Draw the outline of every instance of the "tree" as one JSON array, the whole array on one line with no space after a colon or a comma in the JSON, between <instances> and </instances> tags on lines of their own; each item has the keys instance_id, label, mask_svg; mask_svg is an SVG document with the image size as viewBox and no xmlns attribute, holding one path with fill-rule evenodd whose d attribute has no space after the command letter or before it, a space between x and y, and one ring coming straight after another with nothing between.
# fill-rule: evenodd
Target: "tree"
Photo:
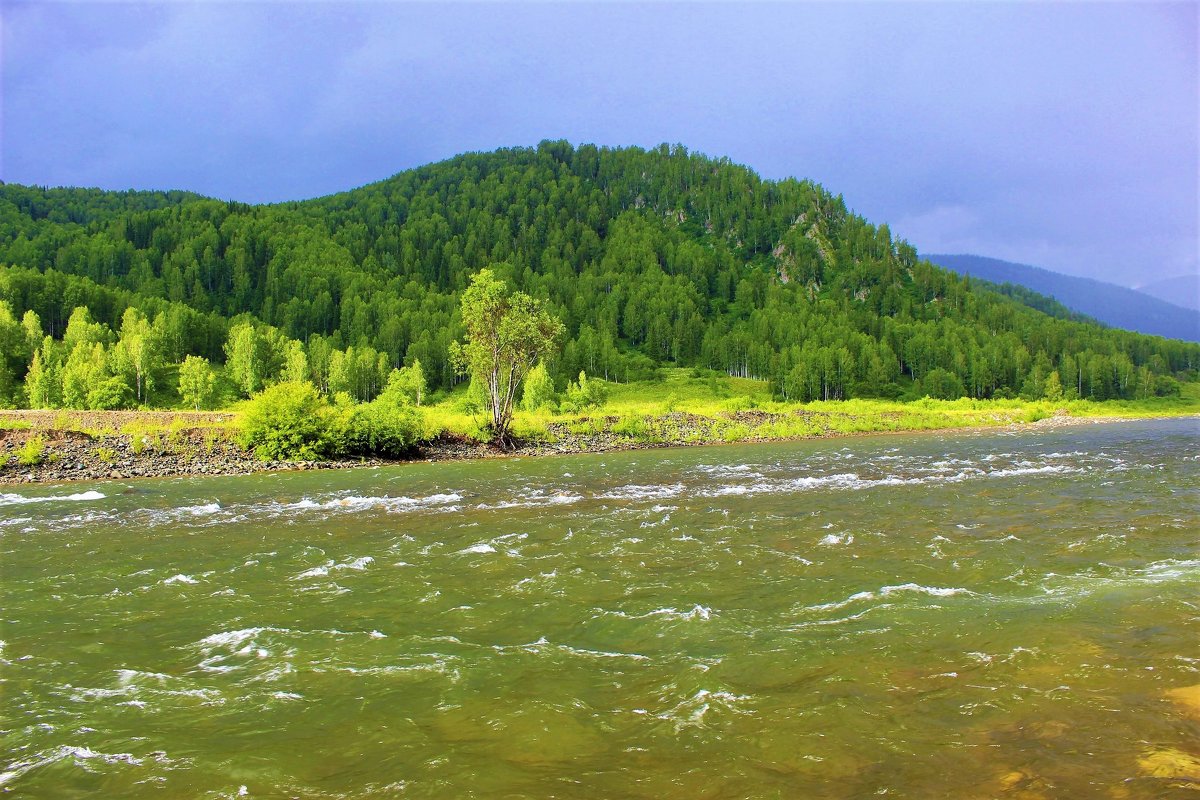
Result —
<instances>
[{"instance_id":1,"label":"tree","mask_svg":"<svg viewBox=\"0 0 1200 800\"><path fill-rule=\"evenodd\" d=\"M484 269L473 277L469 286L463 293L460 306L465 331L465 341L451 344L450 355L457 371L481 380L487 389L493 439L503 446L508 446L514 399L523 379L537 361L552 353L564 330L562 323L543 308L540 302L523 293L512 293L506 284L497 278L491 269Z\"/></svg>"},{"instance_id":2,"label":"tree","mask_svg":"<svg viewBox=\"0 0 1200 800\"><path fill-rule=\"evenodd\" d=\"M247 396L260 390L278 376L285 366L288 341L274 328L266 327L260 330L250 323L239 323L230 328L225 347L227 373L240 390Z\"/></svg>"},{"instance_id":3,"label":"tree","mask_svg":"<svg viewBox=\"0 0 1200 800\"><path fill-rule=\"evenodd\" d=\"M1043 392L1044 399L1051 402L1061 402L1064 398L1063 390L1059 374L1056 370L1050 372L1044 383Z\"/></svg>"},{"instance_id":4,"label":"tree","mask_svg":"<svg viewBox=\"0 0 1200 800\"><path fill-rule=\"evenodd\" d=\"M216 379L215 373L207 359L189 354L182 362L179 369L179 391L184 403L191 406L196 410L210 407L215 395Z\"/></svg>"},{"instance_id":5,"label":"tree","mask_svg":"<svg viewBox=\"0 0 1200 800\"><path fill-rule=\"evenodd\" d=\"M79 341L69 355L62 370L62 399L64 407L79 409L89 408L88 400L90 393L111 376L107 369L107 360L103 344Z\"/></svg>"},{"instance_id":6,"label":"tree","mask_svg":"<svg viewBox=\"0 0 1200 800\"><path fill-rule=\"evenodd\" d=\"M46 364L42 354L47 350L45 346L34 351L32 361L26 375L25 382L26 393L29 407L34 409L51 408L57 404L59 393L59 386L53 362Z\"/></svg>"},{"instance_id":7,"label":"tree","mask_svg":"<svg viewBox=\"0 0 1200 800\"><path fill-rule=\"evenodd\" d=\"M579 411L590 406L597 405L603 402L606 393L602 384L595 380L589 380L585 372L581 371L576 382L569 382L565 393L567 397L565 404L575 411Z\"/></svg>"},{"instance_id":8,"label":"tree","mask_svg":"<svg viewBox=\"0 0 1200 800\"><path fill-rule=\"evenodd\" d=\"M284 367L281 376L283 382L300 382L308 380L309 376L308 360L301 343L294 340L289 340L285 349Z\"/></svg>"},{"instance_id":9,"label":"tree","mask_svg":"<svg viewBox=\"0 0 1200 800\"><path fill-rule=\"evenodd\" d=\"M425 377L419 360L414 360L413 366L397 369L392 369L388 375L386 386L381 396L396 405L420 405L426 389Z\"/></svg>"},{"instance_id":10,"label":"tree","mask_svg":"<svg viewBox=\"0 0 1200 800\"><path fill-rule=\"evenodd\" d=\"M131 306L123 315L119 339L112 352L113 365L117 373L133 380L136 398L139 403L144 401L146 393L154 388L154 373L161 365L157 337L151 324L142 313Z\"/></svg>"},{"instance_id":11,"label":"tree","mask_svg":"<svg viewBox=\"0 0 1200 800\"><path fill-rule=\"evenodd\" d=\"M543 363L538 363L528 374L525 381L521 404L523 409L530 412L535 412L543 408L553 408L555 404L555 385Z\"/></svg>"}]
</instances>

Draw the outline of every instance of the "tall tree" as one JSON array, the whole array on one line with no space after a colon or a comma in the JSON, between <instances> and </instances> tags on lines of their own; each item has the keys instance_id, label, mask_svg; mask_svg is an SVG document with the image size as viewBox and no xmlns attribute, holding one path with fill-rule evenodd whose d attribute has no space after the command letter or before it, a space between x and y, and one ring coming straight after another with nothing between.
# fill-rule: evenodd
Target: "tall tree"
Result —
<instances>
[{"instance_id":1,"label":"tall tree","mask_svg":"<svg viewBox=\"0 0 1200 800\"><path fill-rule=\"evenodd\" d=\"M451 358L459 372L481 381L487 389L493 439L502 446L510 445L510 431L514 402L518 389L529 370L541 359L553 353L564 330L562 323L542 307L542 303L522 292L514 292L488 268L474 275L461 300L461 314L466 331L464 341L451 344Z\"/></svg>"}]
</instances>

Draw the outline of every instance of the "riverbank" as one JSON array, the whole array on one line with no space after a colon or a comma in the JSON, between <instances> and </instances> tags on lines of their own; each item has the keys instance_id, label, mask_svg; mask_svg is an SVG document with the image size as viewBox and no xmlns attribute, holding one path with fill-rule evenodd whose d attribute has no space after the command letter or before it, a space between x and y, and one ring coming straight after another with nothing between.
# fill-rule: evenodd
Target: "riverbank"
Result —
<instances>
[{"instance_id":1,"label":"riverbank","mask_svg":"<svg viewBox=\"0 0 1200 800\"><path fill-rule=\"evenodd\" d=\"M1162 415L1154 413L1097 414L1094 407L1085 415L1063 408L1049 410L1030 404L991 405L977 401L925 401L907 404L826 404L845 408L725 411L705 414L677 411L654 414L586 414L569 417L522 417L517 447L506 451L446 425L415 447L409 458L300 461L261 460L237 442L236 413L138 412L0 411L0 485L203 475L234 475L268 471L337 469L394 463L608 452L622 450L784 441L892 433L1041 428ZM1179 409L1170 416L1196 415L1200 409Z\"/></svg>"}]
</instances>

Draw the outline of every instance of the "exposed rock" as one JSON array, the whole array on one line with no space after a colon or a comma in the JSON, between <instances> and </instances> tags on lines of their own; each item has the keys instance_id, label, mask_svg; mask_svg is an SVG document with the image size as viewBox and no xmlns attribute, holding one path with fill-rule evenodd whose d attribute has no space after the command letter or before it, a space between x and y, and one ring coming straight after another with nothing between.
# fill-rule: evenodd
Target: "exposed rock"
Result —
<instances>
[{"instance_id":1,"label":"exposed rock","mask_svg":"<svg viewBox=\"0 0 1200 800\"><path fill-rule=\"evenodd\" d=\"M1153 751L1138 759L1139 766L1143 773L1151 777L1173 779L1180 779L1190 781L1200 781L1200 757L1172 748L1168 748L1160 750Z\"/></svg>"},{"instance_id":2,"label":"exposed rock","mask_svg":"<svg viewBox=\"0 0 1200 800\"><path fill-rule=\"evenodd\" d=\"M1166 691L1164 695L1174 703L1185 715L1200 721L1200 684L1191 686L1174 688Z\"/></svg>"}]
</instances>

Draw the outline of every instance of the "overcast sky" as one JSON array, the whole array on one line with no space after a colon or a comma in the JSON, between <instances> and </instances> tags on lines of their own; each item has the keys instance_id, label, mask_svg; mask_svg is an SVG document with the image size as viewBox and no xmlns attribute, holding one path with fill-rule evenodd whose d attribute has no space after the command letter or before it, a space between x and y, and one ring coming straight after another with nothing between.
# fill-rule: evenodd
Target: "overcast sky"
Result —
<instances>
[{"instance_id":1,"label":"overcast sky","mask_svg":"<svg viewBox=\"0 0 1200 800\"><path fill-rule=\"evenodd\" d=\"M1132 285L1200 269L1198 3L1107 3L575 4L225 3L20 3L0 0L3 26L1 180L31 184L180 189L251 202L306 198L343 190L458 153L560 138L615 146L672 142L749 165L767 178L808 177L843 195L851 208L929 252L969 252Z\"/></svg>"}]
</instances>

